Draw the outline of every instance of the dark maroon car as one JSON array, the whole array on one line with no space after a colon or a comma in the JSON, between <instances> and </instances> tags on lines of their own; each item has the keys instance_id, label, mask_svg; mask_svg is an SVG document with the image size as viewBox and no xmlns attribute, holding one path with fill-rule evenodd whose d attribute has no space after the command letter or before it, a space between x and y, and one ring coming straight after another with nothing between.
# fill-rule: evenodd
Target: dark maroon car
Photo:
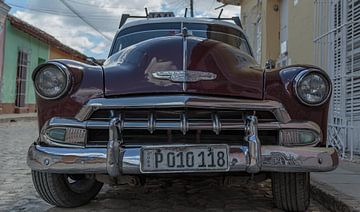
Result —
<instances>
[{"instance_id":1,"label":"dark maroon car","mask_svg":"<svg viewBox=\"0 0 360 212\"><path fill-rule=\"evenodd\" d=\"M325 71L313 66L299 65L278 69L260 68L255 60L247 39L239 25L216 19L180 18L173 17L140 20L124 24L116 35L108 58L103 65L89 65L69 60L53 60L37 67L33 75L37 96L39 131L39 138L30 148L28 154L28 164L32 170L33 181L36 189L42 198L49 203L61 207L75 207L85 204L97 195L104 183L117 184L142 184L150 177L234 177L254 179L272 179L274 201L278 208L293 211L304 211L309 205L309 172L323 172L335 169L338 163L338 156L335 149L326 147L328 110L331 93L331 83Z\"/></svg>"}]
</instances>

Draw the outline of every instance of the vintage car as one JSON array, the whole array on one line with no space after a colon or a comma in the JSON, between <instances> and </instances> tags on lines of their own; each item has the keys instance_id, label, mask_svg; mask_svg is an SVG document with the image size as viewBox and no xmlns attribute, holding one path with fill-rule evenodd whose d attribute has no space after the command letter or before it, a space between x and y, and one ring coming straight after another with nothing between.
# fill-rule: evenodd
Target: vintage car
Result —
<instances>
[{"instance_id":1,"label":"vintage car","mask_svg":"<svg viewBox=\"0 0 360 212\"><path fill-rule=\"evenodd\" d=\"M281 68L259 67L238 19L233 18L235 24L219 19L169 17L143 19L130 22L122 21L121 26L114 39L108 59L101 65L91 65L69 60L53 60L41 65L34 70L33 79L37 96L39 137L29 148L27 162L32 171L33 183L40 196L50 204L61 207L76 207L87 203L98 194L104 183L142 185L150 177L178 178L185 176L210 178L219 176L246 179L271 179L274 203L279 208L290 211L303 211L309 206L309 172L325 172L335 169L338 164L338 154L334 148L326 148L328 110L332 87L328 75L318 67L307 65L295 65Z\"/></svg>"}]
</instances>

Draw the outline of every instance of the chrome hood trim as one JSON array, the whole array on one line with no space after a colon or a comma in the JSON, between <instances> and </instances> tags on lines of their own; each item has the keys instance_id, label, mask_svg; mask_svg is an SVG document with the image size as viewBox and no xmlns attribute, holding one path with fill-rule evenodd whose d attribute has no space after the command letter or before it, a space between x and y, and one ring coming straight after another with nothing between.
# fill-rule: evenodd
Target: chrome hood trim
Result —
<instances>
[{"instance_id":1,"label":"chrome hood trim","mask_svg":"<svg viewBox=\"0 0 360 212\"><path fill-rule=\"evenodd\" d=\"M273 113L279 122L283 123L287 123L291 121L290 116L282 104L278 102L269 100L252 100L229 98L216 97L192 95L162 95L160 96L125 97L119 98L103 98L91 99L78 113L75 118L80 121L84 121L90 118L93 112L100 109L115 109L138 108L192 108L215 109L224 109L247 110L260 110L269 111Z\"/></svg>"}]
</instances>

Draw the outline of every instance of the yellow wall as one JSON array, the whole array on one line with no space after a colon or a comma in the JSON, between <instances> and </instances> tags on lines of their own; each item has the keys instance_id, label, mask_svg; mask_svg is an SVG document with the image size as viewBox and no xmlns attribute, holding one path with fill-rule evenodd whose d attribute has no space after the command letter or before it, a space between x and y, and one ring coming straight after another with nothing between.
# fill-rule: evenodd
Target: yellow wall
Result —
<instances>
[{"instance_id":1,"label":"yellow wall","mask_svg":"<svg viewBox=\"0 0 360 212\"><path fill-rule=\"evenodd\" d=\"M242 2L241 7L242 22L244 27L244 29L249 38L251 45L254 49L254 53L256 50L256 37L257 33L255 25L260 17L261 19L261 29L262 33L261 52L262 53L261 58L260 64L264 65L268 59L272 59L276 61L279 55L280 48L279 39L280 22L279 21L279 11L274 10L274 6L279 4L279 0L268 0L262 1L250 0L246 0Z\"/></svg>"},{"instance_id":2,"label":"yellow wall","mask_svg":"<svg viewBox=\"0 0 360 212\"><path fill-rule=\"evenodd\" d=\"M74 57L70 54L68 54L56 48L52 47L50 47L50 54L49 59L68 59L77 60L83 62L85 61L83 60L79 60L78 58Z\"/></svg>"},{"instance_id":3,"label":"yellow wall","mask_svg":"<svg viewBox=\"0 0 360 212\"><path fill-rule=\"evenodd\" d=\"M251 0L245 0L241 6L241 21L244 29L249 39L250 44L252 47L253 48L255 47L255 43L256 31L255 25L257 17L260 12L258 7L257 6L257 1Z\"/></svg>"},{"instance_id":4,"label":"yellow wall","mask_svg":"<svg viewBox=\"0 0 360 212\"><path fill-rule=\"evenodd\" d=\"M294 5L294 1L290 0L289 2L288 37L288 51L289 53L288 58L290 58L292 64L314 64L314 50L313 52L314 45L313 41L314 19L314 1L306 0L299 0L297 6Z\"/></svg>"},{"instance_id":5,"label":"yellow wall","mask_svg":"<svg viewBox=\"0 0 360 212\"><path fill-rule=\"evenodd\" d=\"M263 51L262 55L261 64L262 65L264 66L267 60L271 59L275 61L278 59L280 51L280 15L279 11L273 8L277 5L279 5L279 0L264 0L266 1L262 1L262 10L263 24L262 33L263 35L262 39L263 47L262 51Z\"/></svg>"},{"instance_id":6,"label":"yellow wall","mask_svg":"<svg viewBox=\"0 0 360 212\"><path fill-rule=\"evenodd\" d=\"M279 10L276 11L275 7L279 7L282 0L264 0L260 1L254 0L244 0L241 4L241 8L242 20L246 34L249 36L250 43L254 48L256 33L254 26L259 16L261 16L262 24L262 40L261 47L262 49L261 62L262 67L268 59L278 60L280 55L280 14ZM291 64L310 64L314 63L313 42L314 14L314 1L310 0L299 0L297 5L295 6L293 0L288 0L288 59Z\"/></svg>"}]
</instances>

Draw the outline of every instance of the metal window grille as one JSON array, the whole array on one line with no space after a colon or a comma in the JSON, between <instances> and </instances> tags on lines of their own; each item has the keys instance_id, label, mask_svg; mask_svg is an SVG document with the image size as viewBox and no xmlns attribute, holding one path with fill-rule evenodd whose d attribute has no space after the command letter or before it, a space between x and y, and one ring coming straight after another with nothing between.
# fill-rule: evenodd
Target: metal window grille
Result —
<instances>
[{"instance_id":1,"label":"metal window grille","mask_svg":"<svg viewBox=\"0 0 360 212\"><path fill-rule=\"evenodd\" d=\"M18 65L17 69L16 88L16 95L15 106L18 107L25 107L26 90L26 86L27 74L29 60L28 59L28 54L26 51L20 50L18 53Z\"/></svg>"},{"instance_id":2,"label":"metal window grille","mask_svg":"<svg viewBox=\"0 0 360 212\"><path fill-rule=\"evenodd\" d=\"M360 56L360 0L315 0L314 48L315 62L321 67L327 70L333 82L333 93L329 116L328 145L335 146L340 150L342 157L352 160L354 155L360 153Z\"/></svg>"}]
</instances>

